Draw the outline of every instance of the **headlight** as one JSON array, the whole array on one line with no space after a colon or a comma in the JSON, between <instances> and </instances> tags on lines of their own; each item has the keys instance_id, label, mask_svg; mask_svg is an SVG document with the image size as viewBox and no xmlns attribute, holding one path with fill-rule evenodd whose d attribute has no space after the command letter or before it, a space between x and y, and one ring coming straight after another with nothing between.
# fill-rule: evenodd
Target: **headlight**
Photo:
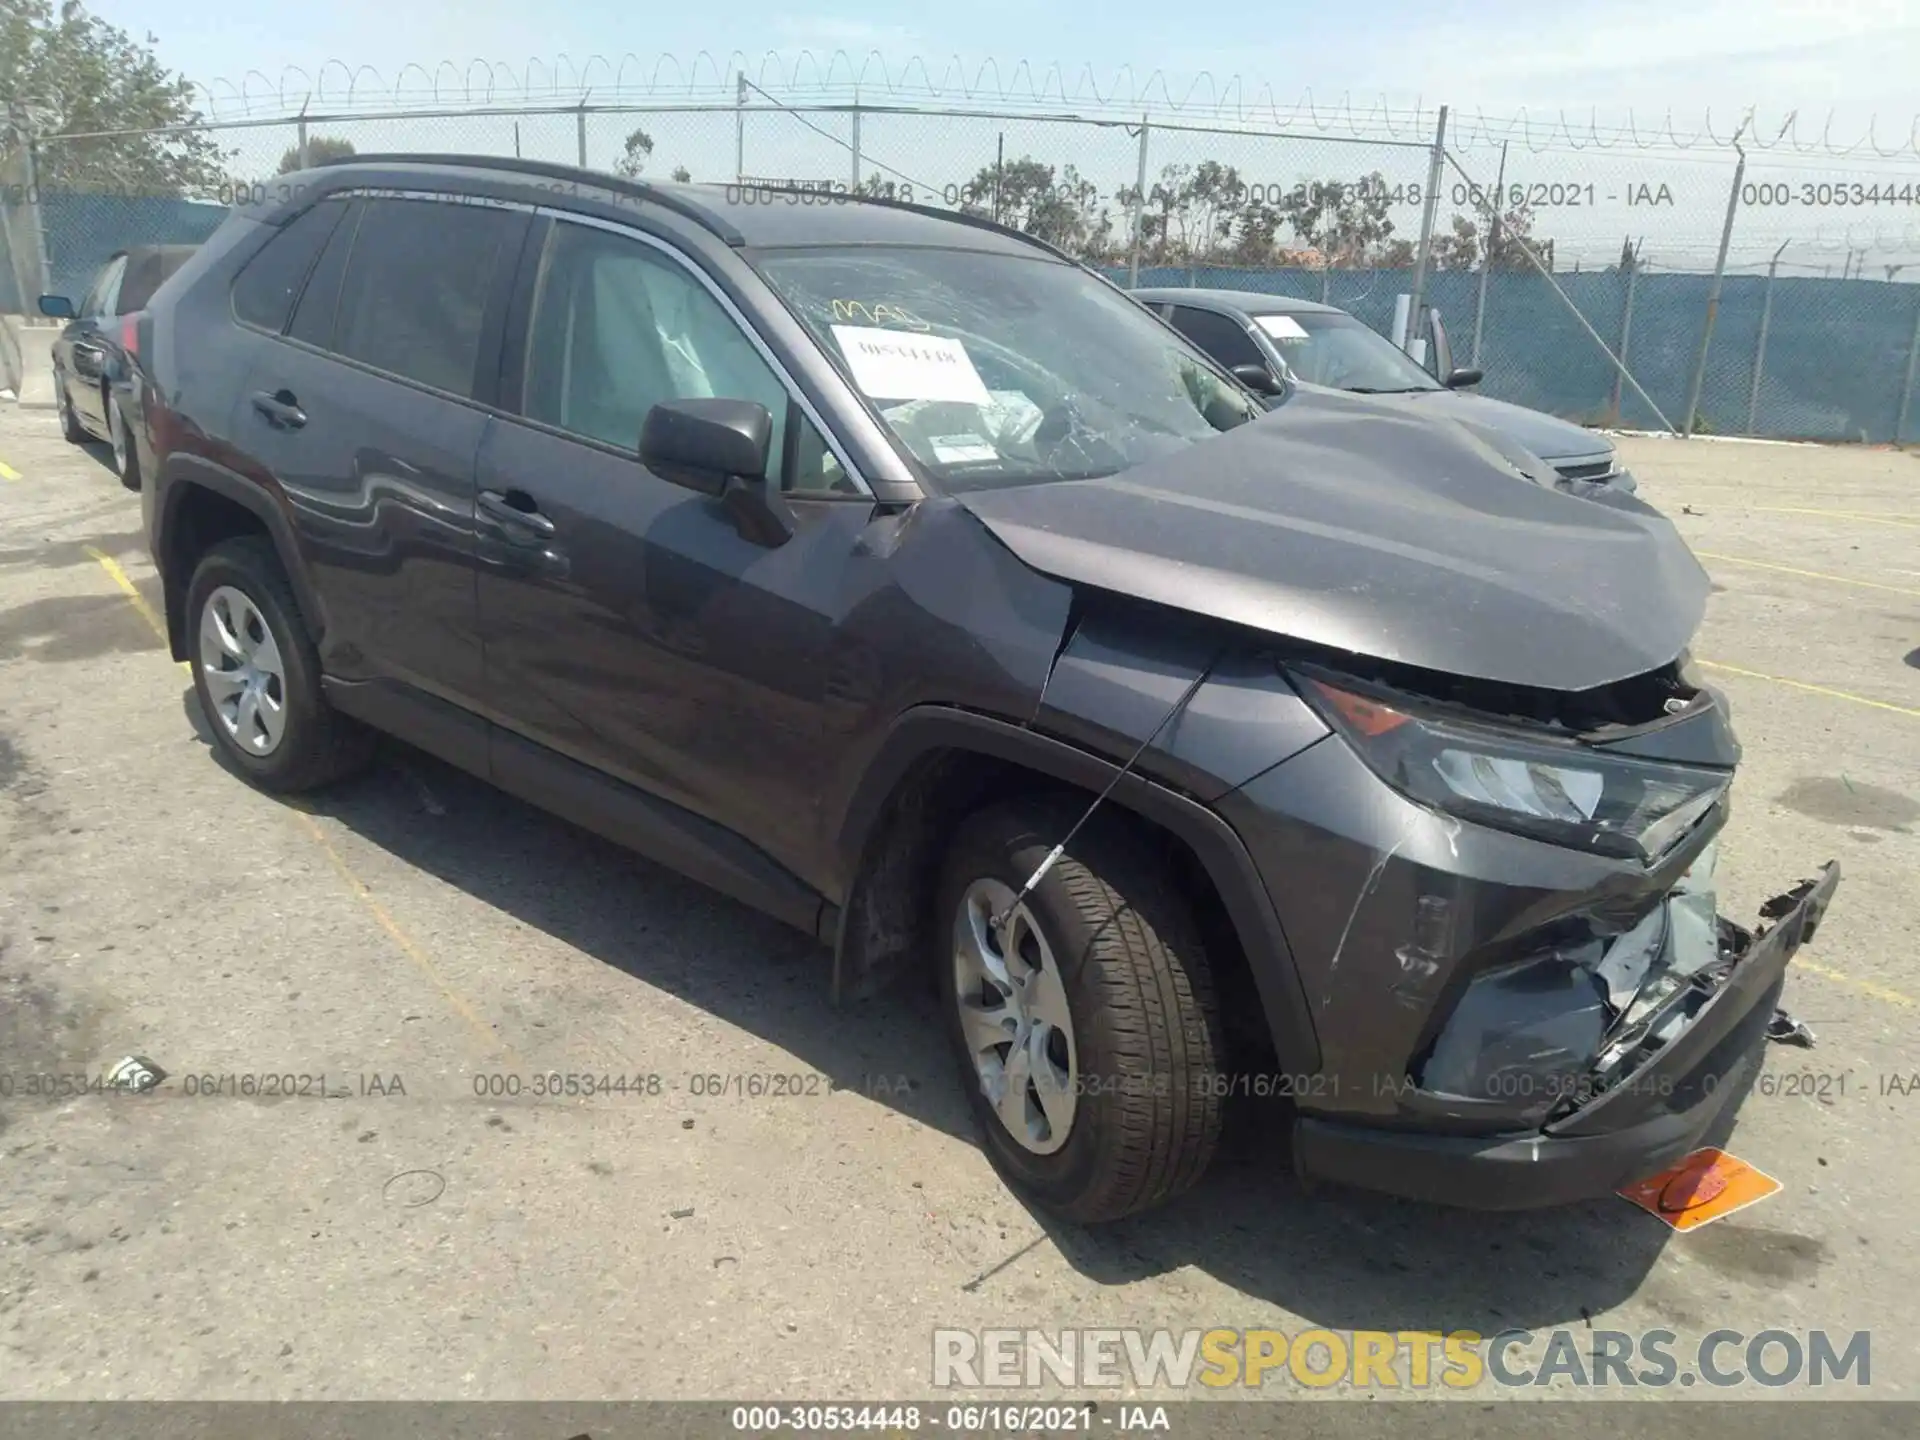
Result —
<instances>
[{"instance_id":1,"label":"headlight","mask_svg":"<svg viewBox=\"0 0 1920 1440\"><path fill-rule=\"evenodd\" d=\"M1574 740L1556 740L1498 725L1415 709L1365 693L1353 682L1301 671L1291 674L1301 694L1385 781L1415 801L1475 821L1619 857L1655 861L1687 835L1718 803L1731 780L1731 771L1667 764L1607 754Z\"/></svg>"}]
</instances>

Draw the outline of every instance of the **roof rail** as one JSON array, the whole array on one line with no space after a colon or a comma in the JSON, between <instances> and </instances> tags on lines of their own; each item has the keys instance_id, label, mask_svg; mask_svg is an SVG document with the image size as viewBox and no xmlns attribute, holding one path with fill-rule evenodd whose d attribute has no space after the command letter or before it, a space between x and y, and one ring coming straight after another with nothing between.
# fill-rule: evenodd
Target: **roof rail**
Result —
<instances>
[{"instance_id":1,"label":"roof rail","mask_svg":"<svg viewBox=\"0 0 1920 1440\"><path fill-rule=\"evenodd\" d=\"M1070 264L1079 265L1079 261L1044 239L979 215L956 209L947 209L885 197L836 190L829 193L835 203L845 200L897 209L980 228L1042 249ZM816 196L823 192L804 186L750 183L726 188L775 193L789 193Z\"/></svg>"},{"instance_id":2,"label":"roof rail","mask_svg":"<svg viewBox=\"0 0 1920 1440\"><path fill-rule=\"evenodd\" d=\"M517 157L419 152L382 152L326 158L311 168L329 168L360 164L402 164L433 165L466 169L487 169L567 181L651 201L698 224L719 236L728 246L739 247L746 243L745 236L726 220L705 206L647 183L576 166Z\"/></svg>"}]
</instances>

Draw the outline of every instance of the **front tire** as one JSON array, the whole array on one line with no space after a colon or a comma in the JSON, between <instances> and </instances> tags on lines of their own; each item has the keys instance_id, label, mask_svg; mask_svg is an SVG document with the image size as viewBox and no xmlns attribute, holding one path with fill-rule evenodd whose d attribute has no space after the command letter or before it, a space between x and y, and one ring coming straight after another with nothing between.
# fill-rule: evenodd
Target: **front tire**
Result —
<instances>
[{"instance_id":1,"label":"front tire","mask_svg":"<svg viewBox=\"0 0 1920 1440\"><path fill-rule=\"evenodd\" d=\"M372 753L373 735L362 726L333 710L322 692L320 663L273 545L263 536L244 536L220 542L203 556L190 581L185 609L195 690L217 744L232 764L263 789L288 794L317 788L365 766Z\"/></svg>"},{"instance_id":2,"label":"front tire","mask_svg":"<svg viewBox=\"0 0 1920 1440\"><path fill-rule=\"evenodd\" d=\"M1163 862L1116 816L1096 816L996 934L988 917L1002 912L1081 813L1078 804L1021 802L988 808L965 822L950 849L939 889L945 953L939 957L943 1010L988 1155L1008 1181L1059 1217L1084 1224L1110 1221L1153 1208L1200 1180L1217 1148L1222 1127L1225 1053L1211 973L1194 919Z\"/></svg>"}]
</instances>

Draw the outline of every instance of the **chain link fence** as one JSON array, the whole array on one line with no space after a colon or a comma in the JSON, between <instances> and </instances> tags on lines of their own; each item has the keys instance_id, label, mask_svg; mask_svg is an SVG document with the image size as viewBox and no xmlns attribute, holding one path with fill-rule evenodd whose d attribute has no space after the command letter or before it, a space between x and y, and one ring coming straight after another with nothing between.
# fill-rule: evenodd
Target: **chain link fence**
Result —
<instances>
[{"instance_id":1,"label":"chain link fence","mask_svg":"<svg viewBox=\"0 0 1920 1440\"><path fill-rule=\"evenodd\" d=\"M1920 156L1814 154L1744 138L1663 145L1505 133L1484 123L1448 130L1445 111L1384 136L1332 125L1303 131L1173 113L1070 115L990 106L971 110L917 104L787 103L739 76L735 102L472 106L221 121L182 135L18 135L0 149L0 310L32 315L41 292L81 298L103 261L128 244L204 240L235 200L266 192L280 174L342 149L516 156L662 180L854 190L985 215L1046 238L1125 285L1198 285L1285 295L1338 305L1395 339L1396 306L1412 295L1443 317L1456 365L1483 370L1480 392L1591 425L1878 443L1919 440ZM128 157L190 142L211 149L219 179L143 188Z\"/></svg>"}]
</instances>

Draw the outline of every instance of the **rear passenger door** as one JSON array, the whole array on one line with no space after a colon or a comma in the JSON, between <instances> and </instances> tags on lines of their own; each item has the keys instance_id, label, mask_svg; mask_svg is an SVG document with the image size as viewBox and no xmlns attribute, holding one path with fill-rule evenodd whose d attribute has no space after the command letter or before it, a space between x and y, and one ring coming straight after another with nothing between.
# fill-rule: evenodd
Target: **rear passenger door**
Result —
<instances>
[{"instance_id":1,"label":"rear passenger door","mask_svg":"<svg viewBox=\"0 0 1920 1440\"><path fill-rule=\"evenodd\" d=\"M525 210L442 197L382 194L324 201L304 238L294 232L309 216L294 220L276 243L289 243L288 265L275 270L272 243L240 274L234 301L244 322L249 276L267 261L257 281L263 318L272 323L276 298L291 285L298 297L280 334L262 340L229 430L282 494L324 613L323 667L334 683L358 685L363 705L341 696L348 710L373 709L400 729L435 714L434 700L474 709L480 701L482 667L474 594L474 465L498 371L499 336L507 288L531 214ZM297 264L323 227L325 236L305 274L287 275ZM471 764L472 753L447 757Z\"/></svg>"}]
</instances>

